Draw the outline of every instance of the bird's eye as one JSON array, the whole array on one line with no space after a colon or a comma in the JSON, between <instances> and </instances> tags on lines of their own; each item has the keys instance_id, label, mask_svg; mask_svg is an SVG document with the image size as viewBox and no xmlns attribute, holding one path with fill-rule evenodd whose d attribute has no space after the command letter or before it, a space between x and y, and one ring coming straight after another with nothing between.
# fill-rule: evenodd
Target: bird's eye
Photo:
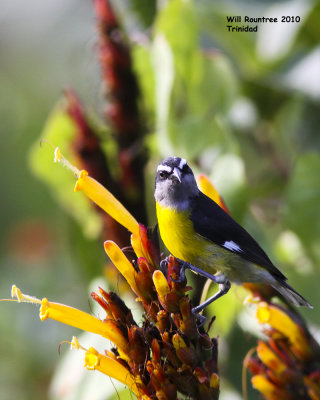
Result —
<instances>
[{"instance_id":1,"label":"bird's eye","mask_svg":"<svg viewBox=\"0 0 320 400\"><path fill-rule=\"evenodd\" d=\"M160 171L159 174L160 178L164 179L165 178L168 176L168 172L164 171Z\"/></svg>"}]
</instances>

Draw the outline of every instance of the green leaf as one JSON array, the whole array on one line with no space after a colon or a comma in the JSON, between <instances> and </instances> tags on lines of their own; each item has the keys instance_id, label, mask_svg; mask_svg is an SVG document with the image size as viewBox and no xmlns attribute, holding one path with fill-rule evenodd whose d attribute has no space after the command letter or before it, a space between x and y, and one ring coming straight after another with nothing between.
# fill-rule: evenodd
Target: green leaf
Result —
<instances>
[{"instance_id":1,"label":"green leaf","mask_svg":"<svg viewBox=\"0 0 320 400\"><path fill-rule=\"evenodd\" d=\"M65 111L63 102L60 102L51 113L39 138L31 147L29 160L31 169L36 176L48 185L53 195L66 211L81 225L84 232L88 237L95 238L100 232L102 227L101 219L88 200L82 193L74 193L75 178L70 171L67 170L60 165L53 162L53 150L47 142L59 147L64 155L72 164L76 166L77 162L72 151L72 142L76 128L73 122ZM45 140L40 147L40 140Z\"/></svg>"},{"instance_id":2,"label":"green leaf","mask_svg":"<svg viewBox=\"0 0 320 400\"><path fill-rule=\"evenodd\" d=\"M131 6L134 12L138 15L141 22L146 26L150 26L152 23L156 13L156 0L133 0L125 6L129 7L131 2Z\"/></svg>"},{"instance_id":3,"label":"green leaf","mask_svg":"<svg viewBox=\"0 0 320 400\"><path fill-rule=\"evenodd\" d=\"M286 190L286 197L285 220L287 227L295 232L300 238L307 248L312 249L313 246L317 247L320 235L320 181L319 177L320 165L320 155L317 153L308 153L301 156L297 162L292 178Z\"/></svg>"},{"instance_id":4,"label":"green leaf","mask_svg":"<svg viewBox=\"0 0 320 400\"><path fill-rule=\"evenodd\" d=\"M271 132L273 136L273 142L277 148L279 153L283 153L283 149L287 149L284 155L286 158L295 157L299 148L299 144L301 129L303 129L302 123L303 119L304 103L304 98L298 94L289 98L279 109L274 118L274 128Z\"/></svg>"},{"instance_id":5,"label":"green leaf","mask_svg":"<svg viewBox=\"0 0 320 400\"><path fill-rule=\"evenodd\" d=\"M173 55L166 39L163 35L159 34L155 39L152 51L153 62L155 73L155 77L156 109L156 127L158 135L159 145L159 150L163 155L172 154L172 147L168 137L168 124L170 105L170 100L174 77Z\"/></svg>"},{"instance_id":6,"label":"green leaf","mask_svg":"<svg viewBox=\"0 0 320 400\"><path fill-rule=\"evenodd\" d=\"M155 64L157 103L156 113L158 122L159 143L162 155L175 154L183 156L189 159L195 158L206 149L214 146L227 151L233 150L234 146L230 140L231 135L227 122L226 115L236 95L238 88L237 81L231 64L226 57L218 52L208 55L201 49L199 24L193 1L174 0L169 2L158 15L155 26L157 34L154 45L157 57Z\"/></svg>"},{"instance_id":7,"label":"green leaf","mask_svg":"<svg viewBox=\"0 0 320 400\"><path fill-rule=\"evenodd\" d=\"M178 74L182 76L185 81L191 84L200 79L201 71L199 68L195 68L196 60L198 56L198 50L197 46L198 42L198 35L197 22L192 1L176 0L171 0L167 5L158 15L155 26L156 32L160 32L165 36L174 55L174 62Z\"/></svg>"},{"instance_id":8,"label":"green leaf","mask_svg":"<svg viewBox=\"0 0 320 400\"><path fill-rule=\"evenodd\" d=\"M143 105L147 112L148 118L150 114L153 116L155 112L155 82L154 71L150 51L144 47L136 45L132 49L132 55L134 67L135 71L137 75L142 93Z\"/></svg>"},{"instance_id":9,"label":"green leaf","mask_svg":"<svg viewBox=\"0 0 320 400\"><path fill-rule=\"evenodd\" d=\"M231 7L229 3L225 2L196 2L196 10L201 28L208 37L208 40L213 41L210 47L220 49L231 58L241 72L252 80L266 69L258 58L256 52L256 45L257 33L251 33L229 32L227 27L228 23L226 17L228 15L243 15L244 11L240 4L236 3Z\"/></svg>"},{"instance_id":10,"label":"green leaf","mask_svg":"<svg viewBox=\"0 0 320 400\"><path fill-rule=\"evenodd\" d=\"M225 119L219 115L212 115L206 118L196 113L189 112L189 114L171 121L170 128L172 139L176 152L188 159L194 159L202 152L214 146L221 151L226 151L235 148L230 131Z\"/></svg>"}]
</instances>

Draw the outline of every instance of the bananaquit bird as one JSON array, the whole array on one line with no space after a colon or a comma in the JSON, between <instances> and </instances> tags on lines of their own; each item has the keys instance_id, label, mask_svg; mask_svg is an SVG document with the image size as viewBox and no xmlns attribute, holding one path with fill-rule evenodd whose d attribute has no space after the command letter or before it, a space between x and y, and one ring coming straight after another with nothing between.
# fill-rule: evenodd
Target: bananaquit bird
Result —
<instances>
[{"instance_id":1,"label":"bananaquit bird","mask_svg":"<svg viewBox=\"0 0 320 400\"><path fill-rule=\"evenodd\" d=\"M286 282L286 277L275 267L266 254L250 234L235 221L218 205L198 189L193 173L185 159L177 157L171 157L164 160L158 165L155 182L155 194L158 223L161 237L168 250L178 259L182 262L182 275L187 268L216 282L219 286L218 292L203 303L193 309L193 313L199 313L209 304L229 291L231 285L229 280L236 283L264 283L270 285L295 306L306 306L312 308L312 306Z\"/></svg>"}]
</instances>

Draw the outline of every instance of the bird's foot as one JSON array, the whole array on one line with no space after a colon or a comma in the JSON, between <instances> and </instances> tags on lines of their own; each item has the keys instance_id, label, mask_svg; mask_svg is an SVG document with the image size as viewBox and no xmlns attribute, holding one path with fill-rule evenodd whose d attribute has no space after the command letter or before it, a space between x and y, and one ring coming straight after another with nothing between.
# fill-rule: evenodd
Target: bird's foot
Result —
<instances>
[{"instance_id":1,"label":"bird's foot","mask_svg":"<svg viewBox=\"0 0 320 400\"><path fill-rule=\"evenodd\" d=\"M200 328L204 326L206 322L207 318L203 315L199 313L193 311L195 309L192 309L192 311L196 318L197 318L198 324L198 328Z\"/></svg>"},{"instance_id":2,"label":"bird's foot","mask_svg":"<svg viewBox=\"0 0 320 400\"><path fill-rule=\"evenodd\" d=\"M180 269L180 274L178 278L176 279L170 276L171 281L175 282L176 283L181 283L185 281L186 277L185 271L188 267L188 265L191 265L185 262L178 259L177 260L179 261Z\"/></svg>"},{"instance_id":3,"label":"bird's foot","mask_svg":"<svg viewBox=\"0 0 320 400\"><path fill-rule=\"evenodd\" d=\"M160 261L160 267L161 271L166 273L166 272L168 268L169 256L164 259Z\"/></svg>"}]
</instances>

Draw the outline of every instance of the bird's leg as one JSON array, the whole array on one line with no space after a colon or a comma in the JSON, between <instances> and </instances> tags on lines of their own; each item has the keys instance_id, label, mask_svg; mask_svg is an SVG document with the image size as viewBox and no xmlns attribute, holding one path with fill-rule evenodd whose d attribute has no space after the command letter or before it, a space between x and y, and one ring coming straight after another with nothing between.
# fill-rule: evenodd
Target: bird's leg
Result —
<instances>
[{"instance_id":1,"label":"bird's leg","mask_svg":"<svg viewBox=\"0 0 320 400\"><path fill-rule=\"evenodd\" d=\"M180 275L178 279L169 278L173 281L178 283L182 282L185 278L185 270L188 269L211 280L212 280L216 283L223 283L223 282L228 279L222 274L218 275L213 275L195 266L190 263L177 259L181 265L180 270ZM168 259L166 259L162 261L166 261Z\"/></svg>"},{"instance_id":2,"label":"bird's leg","mask_svg":"<svg viewBox=\"0 0 320 400\"><path fill-rule=\"evenodd\" d=\"M196 315L200 322L200 326L203 326L207 318L199 314L201 311L214 301L221 297L229 291L231 285L227 277L223 274L213 275L189 263L178 260L182 263L180 276L178 279L178 281L185 278L185 269L189 269L196 273L205 277L213 281L219 285L219 289L217 293L216 293L204 302L197 306L192 309L192 312Z\"/></svg>"},{"instance_id":3,"label":"bird's leg","mask_svg":"<svg viewBox=\"0 0 320 400\"><path fill-rule=\"evenodd\" d=\"M231 285L227 277L223 274L213 275L187 262L178 259L179 263L181 264L180 275L178 279L174 279L170 277L171 280L175 282L182 282L185 278L185 270L188 269L215 282L219 285L219 289L217 293L216 293L204 302L201 304L193 308L192 311L197 317L200 321L200 326L203 326L207 318L199 314L201 311L214 301L221 297L229 291ZM166 262L167 267L167 258L160 263ZM159 265L162 267L162 264Z\"/></svg>"},{"instance_id":4,"label":"bird's leg","mask_svg":"<svg viewBox=\"0 0 320 400\"><path fill-rule=\"evenodd\" d=\"M210 304L214 301L221 297L228 292L231 286L231 285L229 281L222 273L222 275L226 280L222 283L219 283L219 289L217 293L216 293L204 302L201 304L197 306L192 309L192 313L196 316L200 323L199 326L201 327L205 324L206 320L206 317L200 314L201 311ZM219 278L222 276L221 275L219 275L214 278Z\"/></svg>"},{"instance_id":5,"label":"bird's leg","mask_svg":"<svg viewBox=\"0 0 320 400\"><path fill-rule=\"evenodd\" d=\"M198 314L200 312L210 304L214 301L221 297L228 292L231 286L230 282L226 279L224 275L222 276L227 280L223 281L225 282L219 283L219 289L217 293L216 293L204 302L201 304L193 308L192 311L194 314ZM215 278L219 278L221 276L219 275Z\"/></svg>"},{"instance_id":6,"label":"bird's leg","mask_svg":"<svg viewBox=\"0 0 320 400\"><path fill-rule=\"evenodd\" d=\"M185 274L185 269L189 269L194 272L211 280L218 284L224 283L229 280L227 278L224 274L221 273L216 275L213 275L197 267L190 263L177 259L182 265L181 268L182 273Z\"/></svg>"}]
</instances>

